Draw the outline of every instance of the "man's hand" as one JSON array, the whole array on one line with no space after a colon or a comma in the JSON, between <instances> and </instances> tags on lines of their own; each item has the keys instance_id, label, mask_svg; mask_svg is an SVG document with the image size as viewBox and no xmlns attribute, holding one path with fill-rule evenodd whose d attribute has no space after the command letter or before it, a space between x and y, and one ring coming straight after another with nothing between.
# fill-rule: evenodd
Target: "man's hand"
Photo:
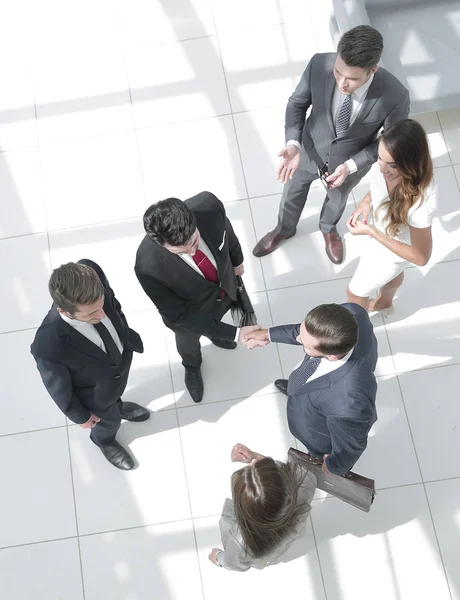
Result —
<instances>
[{"instance_id":1,"label":"man's hand","mask_svg":"<svg viewBox=\"0 0 460 600\"><path fill-rule=\"evenodd\" d=\"M87 422L80 424L80 427L85 428L93 428L100 420L100 418L95 415L92 412L91 415Z\"/></svg>"},{"instance_id":2,"label":"man's hand","mask_svg":"<svg viewBox=\"0 0 460 600\"><path fill-rule=\"evenodd\" d=\"M283 183L285 183L292 178L295 171L298 167L300 162L300 150L296 146L291 144L284 147L278 154L282 159L278 168L277 173L277 179Z\"/></svg>"},{"instance_id":3,"label":"man's hand","mask_svg":"<svg viewBox=\"0 0 460 600\"><path fill-rule=\"evenodd\" d=\"M244 267L243 263L237 267L234 267L234 272L235 276L242 276L244 273Z\"/></svg>"},{"instance_id":4,"label":"man's hand","mask_svg":"<svg viewBox=\"0 0 460 600\"><path fill-rule=\"evenodd\" d=\"M251 350L259 346L265 346L270 343L270 341L268 333L268 329L260 329L255 331L249 332L245 337L243 342L246 347Z\"/></svg>"},{"instance_id":5,"label":"man's hand","mask_svg":"<svg viewBox=\"0 0 460 600\"><path fill-rule=\"evenodd\" d=\"M326 463L326 459L329 455L328 454L324 454L323 456L323 460L322 469L325 474L326 472L326 475L330 475L332 474L328 469Z\"/></svg>"},{"instance_id":6,"label":"man's hand","mask_svg":"<svg viewBox=\"0 0 460 600\"><path fill-rule=\"evenodd\" d=\"M238 443L232 448L231 454L231 458L232 462L240 462L249 464L253 459L255 457L255 453L250 450L242 444Z\"/></svg>"},{"instance_id":7,"label":"man's hand","mask_svg":"<svg viewBox=\"0 0 460 600\"><path fill-rule=\"evenodd\" d=\"M241 327L240 330L239 334L238 341L239 342L245 345L246 339L247 336L253 332L261 329L261 325L257 324L258 325Z\"/></svg>"},{"instance_id":8,"label":"man's hand","mask_svg":"<svg viewBox=\"0 0 460 600\"><path fill-rule=\"evenodd\" d=\"M213 548L212 551L208 557L210 561L214 563L216 566L220 566L218 562L217 561L216 556L219 552L223 552L222 551L221 549Z\"/></svg>"},{"instance_id":9,"label":"man's hand","mask_svg":"<svg viewBox=\"0 0 460 600\"><path fill-rule=\"evenodd\" d=\"M327 183L329 184L329 188L332 189L339 187L343 184L346 178L350 173L350 169L348 165L344 164L340 164L333 173L326 178Z\"/></svg>"}]
</instances>

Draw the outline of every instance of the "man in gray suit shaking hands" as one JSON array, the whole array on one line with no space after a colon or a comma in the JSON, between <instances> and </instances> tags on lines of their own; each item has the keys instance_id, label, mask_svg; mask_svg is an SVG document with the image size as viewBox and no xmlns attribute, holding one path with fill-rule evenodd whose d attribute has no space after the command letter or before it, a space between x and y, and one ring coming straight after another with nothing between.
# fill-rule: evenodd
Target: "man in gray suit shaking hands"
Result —
<instances>
[{"instance_id":1,"label":"man in gray suit shaking hands","mask_svg":"<svg viewBox=\"0 0 460 600\"><path fill-rule=\"evenodd\" d=\"M277 226L257 243L253 251L255 256L262 257L274 251L282 241L294 236L312 182L320 176L327 193L321 212L319 226L324 236L327 255L334 264L343 262L343 245L336 228L345 208L349 193L358 183L377 159L377 136L380 129L408 116L410 103L408 91L392 74L377 65L383 51L383 40L381 34L371 26L363 25L351 29L342 36L336 53L321 53L313 56L294 92L289 99L286 110L285 133L286 144L279 154L282 158L277 177L285 184L280 206ZM310 116L306 119L307 110L311 107Z\"/></svg>"},{"instance_id":2,"label":"man in gray suit shaking hands","mask_svg":"<svg viewBox=\"0 0 460 600\"><path fill-rule=\"evenodd\" d=\"M374 373L377 360L377 343L367 311L357 304L347 303L341 305L333 304L320 305L310 311L302 323L278 326L251 332L245 336L245 343L249 349L272 342L303 346L305 356L300 366L291 373L288 380L280 379L275 381L275 387L288 396L287 411L288 422L291 433L304 444L312 455L324 459L323 471L341 475L347 473L357 461L367 446L368 432L377 418L375 405L377 385Z\"/></svg>"}]
</instances>

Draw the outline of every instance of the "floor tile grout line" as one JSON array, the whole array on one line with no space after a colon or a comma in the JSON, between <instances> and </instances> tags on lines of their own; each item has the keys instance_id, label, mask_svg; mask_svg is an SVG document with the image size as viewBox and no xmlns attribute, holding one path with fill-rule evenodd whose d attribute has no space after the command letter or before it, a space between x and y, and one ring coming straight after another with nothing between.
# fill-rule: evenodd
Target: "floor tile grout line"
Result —
<instances>
[{"instance_id":1,"label":"floor tile grout line","mask_svg":"<svg viewBox=\"0 0 460 600\"><path fill-rule=\"evenodd\" d=\"M440 132L442 136L450 163L450 166L454 167L454 164L449 150L449 146L448 146L440 116L439 115L439 111L434 111L440 128ZM455 168L454 171L455 173Z\"/></svg>"},{"instance_id":2,"label":"floor tile grout line","mask_svg":"<svg viewBox=\"0 0 460 600\"><path fill-rule=\"evenodd\" d=\"M72 490L74 510L77 539L78 550L80 565L80 570L82 589L83 596L83 600L85 600L86 596L81 552L79 529L75 490L74 475L72 462L71 447L70 442L69 427L67 422L66 424L66 433L68 450L69 462L70 473L72 486Z\"/></svg>"},{"instance_id":3,"label":"floor tile grout line","mask_svg":"<svg viewBox=\"0 0 460 600\"><path fill-rule=\"evenodd\" d=\"M310 522L315 548L318 564L319 569L324 592L325 599L327 600L328 597L326 588L324 575L319 552L313 520L313 519L310 512Z\"/></svg>"}]
</instances>

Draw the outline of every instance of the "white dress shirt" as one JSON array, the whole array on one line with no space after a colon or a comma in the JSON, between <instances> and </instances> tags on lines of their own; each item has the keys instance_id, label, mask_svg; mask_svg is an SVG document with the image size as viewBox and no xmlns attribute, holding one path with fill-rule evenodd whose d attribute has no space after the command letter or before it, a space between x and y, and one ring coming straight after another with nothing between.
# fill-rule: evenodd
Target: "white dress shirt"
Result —
<instances>
[{"instance_id":1,"label":"white dress shirt","mask_svg":"<svg viewBox=\"0 0 460 600\"><path fill-rule=\"evenodd\" d=\"M374 73L371 74L368 81L358 88L352 93L352 111L350 117L350 121L349 126L353 123L361 109L369 88L372 83L374 77ZM335 86L332 103L332 116L334 125L335 125L340 109L345 98L346 94L341 93L336 84ZM353 159L349 159L344 163L349 166L350 174L357 172L357 167L355 162ZM289 140L286 145L294 145L300 149L301 149L300 143L295 140Z\"/></svg>"},{"instance_id":2,"label":"white dress shirt","mask_svg":"<svg viewBox=\"0 0 460 600\"><path fill-rule=\"evenodd\" d=\"M66 322L73 328L99 347L102 350L107 353L106 349L101 337L98 332L92 324L75 319L71 319L62 313L59 313L62 319ZM121 354L123 353L124 347L119 337L117 332L110 319L106 315L101 321L108 330Z\"/></svg>"},{"instance_id":3,"label":"white dress shirt","mask_svg":"<svg viewBox=\"0 0 460 600\"><path fill-rule=\"evenodd\" d=\"M322 357L320 364L314 373L308 378L308 382L310 382L317 378L330 373L344 365L352 355L354 348L342 358L338 360L332 361Z\"/></svg>"}]
</instances>

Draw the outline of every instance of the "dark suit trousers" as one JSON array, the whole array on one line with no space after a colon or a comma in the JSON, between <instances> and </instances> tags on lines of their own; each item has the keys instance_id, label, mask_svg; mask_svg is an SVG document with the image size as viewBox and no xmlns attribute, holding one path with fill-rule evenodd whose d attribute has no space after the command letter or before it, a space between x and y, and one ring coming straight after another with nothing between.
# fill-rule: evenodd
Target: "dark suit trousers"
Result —
<instances>
[{"instance_id":1,"label":"dark suit trousers","mask_svg":"<svg viewBox=\"0 0 460 600\"><path fill-rule=\"evenodd\" d=\"M292 179L285 184L280 205L276 232L284 236L289 236L296 233L296 228L301 216L312 182L318 179L318 175L311 173L299 165ZM340 187L328 191L321 210L319 228L324 234L334 231L345 209L349 193L369 170L368 168L349 176Z\"/></svg>"},{"instance_id":2,"label":"dark suit trousers","mask_svg":"<svg viewBox=\"0 0 460 600\"><path fill-rule=\"evenodd\" d=\"M202 360L200 340L201 335L187 330L176 329L175 332L176 344L177 350L181 357L183 366L188 367L196 368L200 367ZM221 320L231 307L232 302L229 296L226 294L222 300L216 300L213 315L214 319Z\"/></svg>"},{"instance_id":3,"label":"dark suit trousers","mask_svg":"<svg viewBox=\"0 0 460 600\"><path fill-rule=\"evenodd\" d=\"M104 411L98 411L97 415L101 420L91 429L90 438L97 446L104 446L109 444L114 441L121 424L121 415L120 410L122 406L122 400L118 399L114 404L109 407Z\"/></svg>"}]
</instances>

